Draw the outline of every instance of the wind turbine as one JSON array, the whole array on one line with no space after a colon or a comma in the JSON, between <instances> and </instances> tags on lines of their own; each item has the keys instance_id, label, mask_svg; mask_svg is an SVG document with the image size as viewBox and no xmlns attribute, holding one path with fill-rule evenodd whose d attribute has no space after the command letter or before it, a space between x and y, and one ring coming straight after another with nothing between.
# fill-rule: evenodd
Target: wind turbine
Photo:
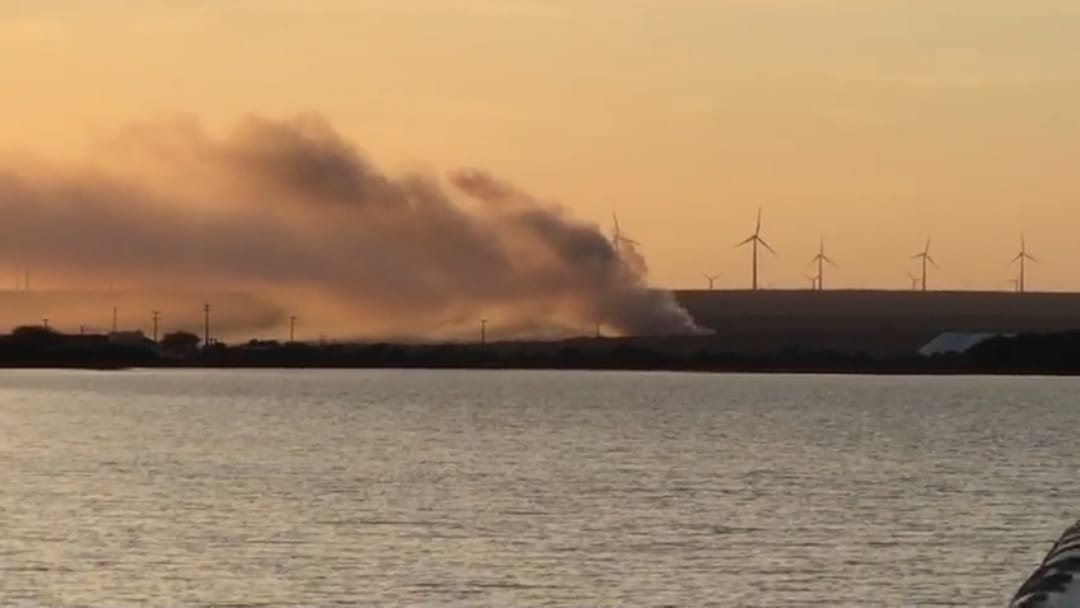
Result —
<instances>
[{"instance_id":1,"label":"wind turbine","mask_svg":"<svg viewBox=\"0 0 1080 608\"><path fill-rule=\"evenodd\" d=\"M817 290L819 289L818 284L819 286L820 277L813 275L807 275L806 278L809 282L811 291Z\"/></svg>"},{"instance_id":2,"label":"wind turbine","mask_svg":"<svg viewBox=\"0 0 1080 608\"><path fill-rule=\"evenodd\" d=\"M1021 234L1021 245L1019 253L1013 259L1011 263L1015 263L1019 262L1019 273L1016 287L1019 293L1025 293L1025 261L1039 262L1036 258L1027 253L1025 239L1023 234Z\"/></svg>"},{"instance_id":3,"label":"wind turbine","mask_svg":"<svg viewBox=\"0 0 1080 608\"><path fill-rule=\"evenodd\" d=\"M762 217L762 211L759 206L757 220L754 232L747 238L736 245L737 248L748 244L752 244L752 290L758 290L758 244L764 247L774 255L778 255L776 253L760 235L761 231Z\"/></svg>"},{"instance_id":4,"label":"wind turbine","mask_svg":"<svg viewBox=\"0 0 1080 608\"><path fill-rule=\"evenodd\" d=\"M911 290L914 291L918 289L920 279L909 271L907 272L908 276L911 280Z\"/></svg>"},{"instance_id":5,"label":"wind turbine","mask_svg":"<svg viewBox=\"0 0 1080 608\"><path fill-rule=\"evenodd\" d=\"M708 290L713 291L715 285L715 281L723 275L718 274L712 275L707 273L703 273L703 275L707 281L708 285Z\"/></svg>"},{"instance_id":6,"label":"wind turbine","mask_svg":"<svg viewBox=\"0 0 1080 608\"><path fill-rule=\"evenodd\" d=\"M811 259L811 264L817 263L816 288L818 290L824 290L824 276L823 272L824 264L827 263L833 266L837 265L834 261L825 254L823 237L820 238L819 245L819 250L816 256Z\"/></svg>"},{"instance_id":7,"label":"wind turbine","mask_svg":"<svg viewBox=\"0 0 1080 608\"><path fill-rule=\"evenodd\" d=\"M929 235L923 250L911 257L914 259L921 259L921 288L923 292L927 291L927 267L928 263L937 269L941 269L929 253L931 242Z\"/></svg>"},{"instance_id":8,"label":"wind turbine","mask_svg":"<svg viewBox=\"0 0 1080 608\"><path fill-rule=\"evenodd\" d=\"M613 234L612 243L616 253L618 253L622 244L629 244L633 246L640 246L640 243L623 235L621 231L616 212L612 209L613 227Z\"/></svg>"}]
</instances>

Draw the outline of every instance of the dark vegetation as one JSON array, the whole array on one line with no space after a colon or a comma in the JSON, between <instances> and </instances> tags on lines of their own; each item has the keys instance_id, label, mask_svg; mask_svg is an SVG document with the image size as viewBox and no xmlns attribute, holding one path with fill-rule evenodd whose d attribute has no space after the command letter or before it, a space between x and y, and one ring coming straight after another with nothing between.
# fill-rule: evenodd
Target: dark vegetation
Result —
<instances>
[{"instance_id":1,"label":"dark vegetation","mask_svg":"<svg viewBox=\"0 0 1080 608\"><path fill-rule=\"evenodd\" d=\"M1009 369L1017 373L1080 374L1080 331L1072 331L1048 334L1023 334L1012 338L998 337L982 342L966 353L966 357L977 365Z\"/></svg>"},{"instance_id":2,"label":"dark vegetation","mask_svg":"<svg viewBox=\"0 0 1080 608\"><path fill-rule=\"evenodd\" d=\"M663 341L638 342L634 339L580 339L561 342L508 342L492 344L311 344L253 340L245 344L229 345L214 343L207 347L194 335L182 331L164 336L160 342L128 337L122 341L106 335L64 335L41 327L22 327L0 338L0 367L31 367L112 369L136 367L311 368L542 369L681 370L687 371L746 372L925 374L1080 374L1080 332L1020 336L988 340L964 354L925 357L917 355L875 357L866 354L802 350L793 348L770 354L731 354L715 348L716 342L702 342L700 348L681 340L676 348L661 348Z\"/></svg>"}]
</instances>

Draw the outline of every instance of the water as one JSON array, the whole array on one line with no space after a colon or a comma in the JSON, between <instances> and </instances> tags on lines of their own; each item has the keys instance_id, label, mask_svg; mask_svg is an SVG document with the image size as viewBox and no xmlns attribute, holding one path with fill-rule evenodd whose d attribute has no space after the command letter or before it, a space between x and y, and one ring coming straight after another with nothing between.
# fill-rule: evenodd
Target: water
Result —
<instances>
[{"instance_id":1,"label":"water","mask_svg":"<svg viewBox=\"0 0 1080 608\"><path fill-rule=\"evenodd\" d=\"M6 372L0 374L0 604L35 606L411 605L420 606L1002 606L1065 526L1080 516L1074 406L1080 382L1064 379L823 377L531 372Z\"/></svg>"}]
</instances>

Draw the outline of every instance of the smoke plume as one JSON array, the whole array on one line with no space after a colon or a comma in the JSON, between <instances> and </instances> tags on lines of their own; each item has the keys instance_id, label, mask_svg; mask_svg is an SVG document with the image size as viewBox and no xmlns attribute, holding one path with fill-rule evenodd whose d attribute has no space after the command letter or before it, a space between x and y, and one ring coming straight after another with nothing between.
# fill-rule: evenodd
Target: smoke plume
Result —
<instances>
[{"instance_id":1,"label":"smoke plume","mask_svg":"<svg viewBox=\"0 0 1080 608\"><path fill-rule=\"evenodd\" d=\"M575 334L599 324L619 334L687 334L701 331L668 293L647 287L644 261L632 246L615 247L600 229L479 170L460 170L443 180L419 174L391 177L377 168L319 117L306 116L286 121L249 117L223 138L212 137L191 121L129 128L94 159L92 167L33 167L21 162L0 163L0 259L9 260L13 272L23 265L69 288L108 281L150 290L244 290L271 304L276 313L258 312L265 328L278 328L294 313L308 331L353 337L376 336L447 337L473 331L482 317L500 337Z\"/></svg>"}]
</instances>

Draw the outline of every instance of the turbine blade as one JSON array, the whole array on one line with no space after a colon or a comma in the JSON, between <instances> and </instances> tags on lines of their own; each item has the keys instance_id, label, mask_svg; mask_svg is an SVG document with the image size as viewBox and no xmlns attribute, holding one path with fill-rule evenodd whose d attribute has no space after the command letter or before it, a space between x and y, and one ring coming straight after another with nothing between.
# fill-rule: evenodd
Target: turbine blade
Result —
<instances>
[{"instance_id":1,"label":"turbine blade","mask_svg":"<svg viewBox=\"0 0 1080 608\"><path fill-rule=\"evenodd\" d=\"M776 251L763 239L755 235L759 243L763 246L774 255L778 255Z\"/></svg>"},{"instance_id":2,"label":"turbine blade","mask_svg":"<svg viewBox=\"0 0 1080 608\"><path fill-rule=\"evenodd\" d=\"M757 217L755 232L755 235L759 234L761 229L762 219L762 208L759 206Z\"/></svg>"},{"instance_id":3,"label":"turbine blade","mask_svg":"<svg viewBox=\"0 0 1080 608\"><path fill-rule=\"evenodd\" d=\"M932 257L927 254L926 257L927 261L936 269L940 269L940 267Z\"/></svg>"},{"instance_id":4,"label":"turbine blade","mask_svg":"<svg viewBox=\"0 0 1080 608\"><path fill-rule=\"evenodd\" d=\"M1021 252L1020 251L1010 262L1010 264L1015 263L1021 259L1025 257L1027 257L1025 253Z\"/></svg>"},{"instance_id":5,"label":"turbine blade","mask_svg":"<svg viewBox=\"0 0 1080 608\"><path fill-rule=\"evenodd\" d=\"M911 256L910 260L911 259L919 259L927 255L929 255L924 252L921 252Z\"/></svg>"},{"instance_id":6,"label":"turbine blade","mask_svg":"<svg viewBox=\"0 0 1080 608\"><path fill-rule=\"evenodd\" d=\"M735 245L735 247L740 247L750 243L754 241L757 237L756 235L751 235L751 236L740 242Z\"/></svg>"},{"instance_id":7,"label":"turbine blade","mask_svg":"<svg viewBox=\"0 0 1080 608\"><path fill-rule=\"evenodd\" d=\"M823 259L828 263L833 266L838 266L838 264L830 258L828 256L824 256Z\"/></svg>"},{"instance_id":8,"label":"turbine blade","mask_svg":"<svg viewBox=\"0 0 1080 608\"><path fill-rule=\"evenodd\" d=\"M1030 261L1037 263L1039 263L1039 260L1035 257L1029 254L1025 253L1024 252L1024 257Z\"/></svg>"},{"instance_id":9,"label":"turbine blade","mask_svg":"<svg viewBox=\"0 0 1080 608\"><path fill-rule=\"evenodd\" d=\"M926 241L925 249L924 247L924 253L928 253L930 249L931 243L931 237L929 234Z\"/></svg>"}]
</instances>

